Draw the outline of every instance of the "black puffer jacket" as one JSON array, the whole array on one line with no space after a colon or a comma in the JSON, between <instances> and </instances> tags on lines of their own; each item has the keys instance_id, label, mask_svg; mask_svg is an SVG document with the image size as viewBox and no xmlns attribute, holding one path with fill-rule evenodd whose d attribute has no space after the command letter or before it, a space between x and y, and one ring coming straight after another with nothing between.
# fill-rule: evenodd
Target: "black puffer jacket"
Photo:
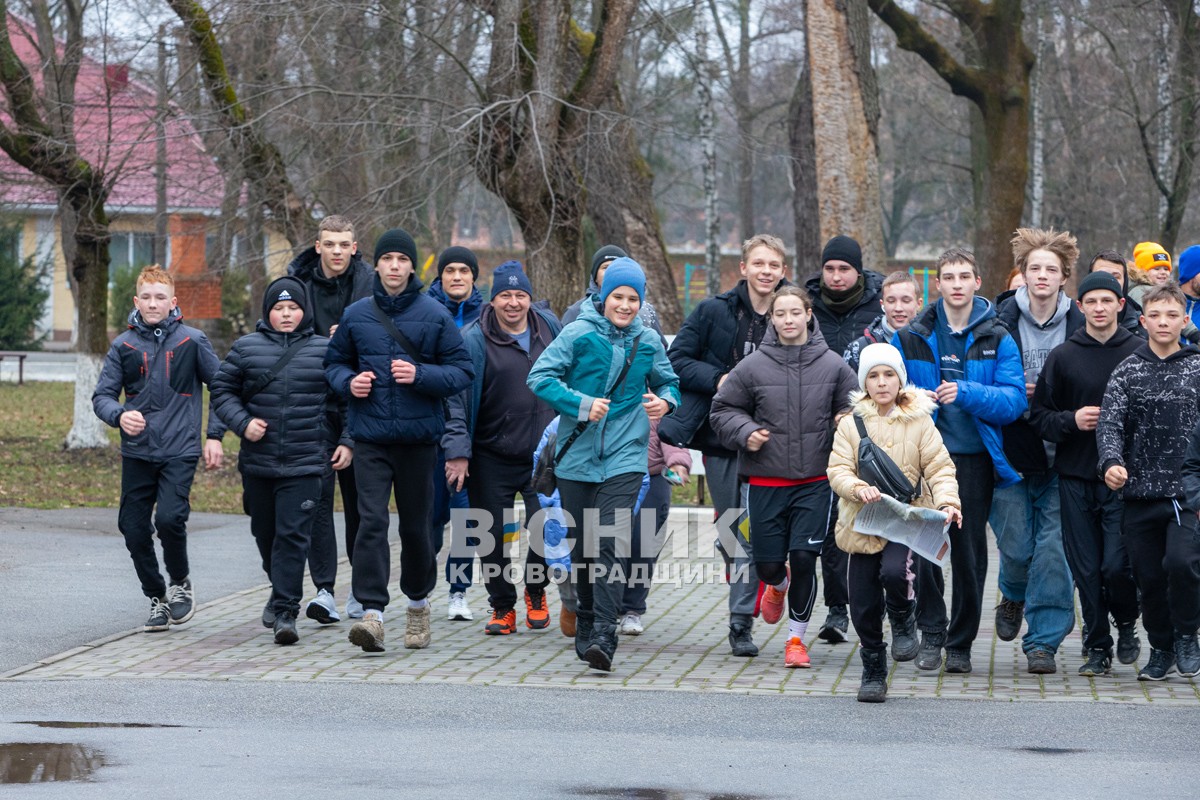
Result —
<instances>
[{"instance_id":1,"label":"black puffer jacket","mask_svg":"<svg viewBox=\"0 0 1200 800\"><path fill-rule=\"evenodd\" d=\"M318 335L328 337L332 326L337 324L346 308L354 302L372 294L374 271L359 251L351 256L347 270L336 279L327 279L320 267L320 257L314 248L310 247L295 257L287 268L287 274L297 278L304 284L307 291L312 325Z\"/></svg>"},{"instance_id":2,"label":"black puffer jacket","mask_svg":"<svg viewBox=\"0 0 1200 800\"><path fill-rule=\"evenodd\" d=\"M682 404L676 412L660 422L658 432L661 439L671 445L682 447L692 447L712 456L733 457L736 453L720 444L709 424L710 407L721 376L729 372L747 354L737 350L739 330L754 312L749 299L746 281L742 280L732 289L700 303L681 327L667 354L680 381ZM760 343L756 341L751 343L755 348ZM786 278L779 285L787 285Z\"/></svg>"},{"instance_id":3,"label":"black puffer jacket","mask_svg":"<svg viewBox=\"0 0 1200 800\"><path fill-rule=\"evenodd\" d=\"M821 275L817 275L806 282L804 286L812 301L813 315L829 348L839 355L844 353L851 342L863 334L863 330L879 316L881 309L882 288L884 276L872 270L865 270L863 274L865 283L863 295L854 307L841 314L836 313L827 306L820 292Z\"/></svg>"},{"instance_id":4,"label":"black puffer jacket","mask_svg":"<svg viewBox=\"0 0 1200 800\"><path fill-rule=\"evenodd\" d=\"M814 330L806 344L801 346L782 346L776 342L773 331L767 334L760 348L738 364L717 392L712 404L711 421L713 429L726 447L739 449L738 470L743 477L772 477L792 479L824 477L827 471L835 429L835 415L851 408L850 394L859 388L857 378L842 358L827 347L819 330ZM761 427L770 431L770 439L755 453L743 449L750 434Z\"/></svg>"},{"instance_id":5,"label":"black puffer jacket","mask_svg":"<svg viewBox=\"0 0 1200 800\"><path fill-rule=\"evenodd\" d=\"M290 334L277 331L268 324L268 309L264 309L264 318L258 322L256 331L237 340L211 383L212 409L242 439L239 460L239 470L248 475L277 478L325 474L330 468L330 455L335 444L354 445L347 435L336 443L334 431L344 429L334 418L339 412L338 401L331 393L325 377L324 358L329 339L315 335L307 312L299 328ZM305 343L278 375L248 401L243 399L246 389L278 362L288 348L298 340ZM258 442L252 442L244 438L246 428L255 417L267 422L266 434Z\"/></svg>"}]
</instances>

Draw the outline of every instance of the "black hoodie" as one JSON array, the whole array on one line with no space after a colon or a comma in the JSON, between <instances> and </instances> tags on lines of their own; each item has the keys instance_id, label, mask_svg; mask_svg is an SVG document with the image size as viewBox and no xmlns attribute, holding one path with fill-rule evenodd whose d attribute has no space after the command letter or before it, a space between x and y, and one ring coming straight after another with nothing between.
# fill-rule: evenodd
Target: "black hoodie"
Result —
<instances>
[{"instance_id":1,"label":"black hoodie","mask_svg":"<svg viewBox=\"0 0 1200 800\"><path fill-rule=\"evenodd\" d=\"M1042 438L1057 445L1053 467L1059 475L1082 480L1098 480L1097 468L1098 456L1095 431L1080 431L1075 421L1075 411L1086 406L1101 406L1109 379L1115 368L1145 342L1125 328L1118 327L1113 336L1103 343L1088 335L1086 327L1077 330L1060 346L1051 351L1040 373L1030 407L1029 423Z\"/></svg>"},{"instance_id":2,"label":"black hoodie","mask_svg":"<svg viewBox=\"0 0 1200 800\"><path fill-rule=\"evenodd\" d=\"M1102 476L1112 465L1124 465L1130 473L1123 492L1126 499L1184 499L1181 471L1190 433L1200 419L1200 350L1190 345L1161 360L1145 343L1114 370L1105 392L1097 434L1099 469Z\"/></svg>"}]
</instances>

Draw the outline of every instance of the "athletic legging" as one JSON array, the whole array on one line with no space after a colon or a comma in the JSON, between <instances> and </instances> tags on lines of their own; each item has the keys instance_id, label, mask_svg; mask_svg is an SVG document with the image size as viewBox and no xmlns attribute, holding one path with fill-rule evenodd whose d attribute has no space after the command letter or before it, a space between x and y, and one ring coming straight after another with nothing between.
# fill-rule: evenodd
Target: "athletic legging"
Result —
<instances>
[{"instance_id":1,"label":"athletic legging","mask_svg":"<svg viewBox=\"0 0 1200 800\"><path fill-rule=\"evenodd\" d=\"M791 573L788 591L788 607L789 619L799 622L809 622L817 594L816 565L819 553L805 550L791 550L789 556ZM771 586L776 586L787 578L785 564L781 562L756 562L756 568L760 580Z\"/></svg>"}]
</instances>

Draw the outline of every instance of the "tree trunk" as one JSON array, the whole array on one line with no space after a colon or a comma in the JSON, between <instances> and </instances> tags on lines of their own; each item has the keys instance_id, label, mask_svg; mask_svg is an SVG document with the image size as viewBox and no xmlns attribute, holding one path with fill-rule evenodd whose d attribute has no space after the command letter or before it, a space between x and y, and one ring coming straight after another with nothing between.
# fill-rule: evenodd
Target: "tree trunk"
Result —
<instances>
[{"instance_id":1,"label":"tree trunk","mask_svg":"<svg viewBox=\"0 0 1200 800\"><path fill-rule=\"evenodd\" d=\"M839 234L853 236L862 247L864 266L880 270L886 269L886 254L884 246L876 130L878 115L877 89L870 60L869 27L863 0L806 0L806 25L809 41L821 41L821 49L808 48L808 67L811 84L815 147L816 189L822 241Z\"/></svg>"},{"instance_id":2,"label":"tree trunk","mask_svg":"<svg viewBox=\"0 0 1200 800\"><path fill-rule=\"evenodd\" d=\"M708 56L708 22L700 7L700 1L696 0L694 7L697 30L697 55L695 64L698 111L697 117L702 163L701 167L704 204L704 226L706 293L708 297L715 297L721 290L720 262L720 228L718 167L715 132L716 124L715 100L713 90L713 68Z\"/></svg>"},{"instance_id":3,"label":"tree trunk","mask_svg":"<svg viewBox=\"0 0 1200 800\"><path fill-rule=\"evenodd\" d=\"M805 62L791 99L788 117L788 123L793 191L793 207L795 223L795 245L796 251L793 277L799 279L820 268L820 256L823 246L820 227L820 212L818 207L816 151L812 113L811 84L807 62Z\"/></svg>"}]
</instances>

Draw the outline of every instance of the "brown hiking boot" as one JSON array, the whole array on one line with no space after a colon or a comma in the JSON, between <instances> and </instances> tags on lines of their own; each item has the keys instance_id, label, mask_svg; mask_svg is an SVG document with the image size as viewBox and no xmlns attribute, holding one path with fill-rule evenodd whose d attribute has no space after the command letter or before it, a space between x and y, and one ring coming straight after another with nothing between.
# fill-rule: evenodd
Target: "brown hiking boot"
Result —
<instances>
[{"instance_id":1,"label":"brown hiking boot","mask_svg":"<svg viewBox=\"0 0 1200 800\"><path fill-rule=\"evenodd\" d=\"M560 604L560 612L559 616L560 624L560 629L564 636L572 638L576 635L576 613L567 609L565 604Z\"/></svg>"},{"instance_id":2,"label":"brown hiking boot","mask_svg":"<svg viewBox=\"0 0 1200 800\"><path fill-rule=\"evenodd\" d=\"M420 649L428 647L431 642L431 607L427 604L420 608L408 608L405 635L405 647L409 649Z\"/></svg>"},{"instance_id":3,"label":"brown hiking boot","mask_svg":"<svg viewBox=\"0 0 1200 800\"><path fill-rule=\"evenodd\" d=\"M348 638L351 643L362 648L366 652L376 653L385 651L384 644L384 629L381 616L378 611L370 610L365 613L363 618L357 622L350 628Z\"/></svg>"}]
</instances>

